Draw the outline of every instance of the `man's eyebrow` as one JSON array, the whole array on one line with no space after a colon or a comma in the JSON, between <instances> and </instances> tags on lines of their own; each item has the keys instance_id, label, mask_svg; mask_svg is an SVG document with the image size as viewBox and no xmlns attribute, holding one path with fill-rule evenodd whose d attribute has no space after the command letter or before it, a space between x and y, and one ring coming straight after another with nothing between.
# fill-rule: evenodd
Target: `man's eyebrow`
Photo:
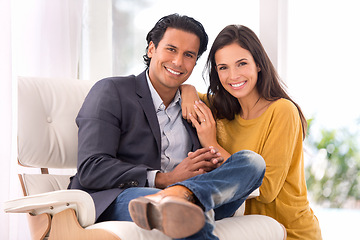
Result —
<instances>
[{"instance_id":1,"label":"man's eyebrow","mask_svg":"<svg viewBox=\"0 0 360 240\"><path fill-rule=\"evenodd\" d=\"M165 45L173 48L177 48L177 47L171 44L167 44Z\"/></svg>"},{"instance_id":2,"label":"man's eyebrow","mask_svg":"<svg viewBox=\"0 0 360 240\"><path fill-rule=\"evenodd\" d=\"M186 52L192 55L197 56L197 53L192 51L188 51Z\"/></svg>"},{"instance_id":3,"label":"man's eyebrow","mask_svg":"<svg viewBox=\"0 0 360 240\"><path fill-rule=\"evenodd\" d=\"M193 51L186 51L186 52L195 56L197 55L197 53ZM166 46L171 47L177 49L179 48L171 44L166 44Z\"/></svg>"}]
</instances>

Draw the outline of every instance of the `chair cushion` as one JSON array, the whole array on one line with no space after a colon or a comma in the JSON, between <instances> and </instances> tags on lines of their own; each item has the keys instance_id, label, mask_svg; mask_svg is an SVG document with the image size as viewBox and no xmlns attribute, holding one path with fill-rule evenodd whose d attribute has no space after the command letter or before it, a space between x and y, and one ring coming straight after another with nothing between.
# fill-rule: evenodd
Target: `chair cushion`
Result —
<instances>
[{"instance_id":1,"label":"chair cushion","mask_svg":"<svg viewBox=\"0 0 360 240\"><path fill-rule=\"evenodd\" d=\"M236 239L247 240L262 239L281 240L285 239L283 226L273 219L269 217L260 215L248 215L244 216L241 216L223 219L216 222L214 233L221 240L232 240ZM110 221L108 222L103 222L92 225L85 229L104 229L114 233L122 239L120 240L171 240L171 239L156 229L150 231L139 228L135 223L131 222Z\"/></svg>"},{"instance_id":2,"label":"chair cushion","mask_svg":"<svg viewBox=\"0 0 360 240\"><path fill-rule=\"evenodd\" d=\"M18 157L19 163L25 166L47 168L75 168L77 164L77 128L75 120L79 110L88 92L93 84L93 82L73 79L48 79L40 78L18 77Z\"/></svg>"},{"instance_id":3,"label":"chair cushion","mask_svg":"<svg viewBox=\"0 0 360 240\"><path fill-rule=\"evenodd\" d=\"M42 174L24 174L22 175L24 187L26 192L26 195L32 195L44 193L54 191L67 189L70 179L70 175L62 175Z\"/></svg>"}]
</instances>

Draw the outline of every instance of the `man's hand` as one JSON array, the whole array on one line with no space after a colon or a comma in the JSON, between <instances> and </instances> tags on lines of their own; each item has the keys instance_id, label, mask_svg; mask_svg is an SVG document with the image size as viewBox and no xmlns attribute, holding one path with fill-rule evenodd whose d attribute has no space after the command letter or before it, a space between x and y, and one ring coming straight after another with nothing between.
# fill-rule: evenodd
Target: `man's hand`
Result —
<instances>
[{"instance_id":1,"label":"man's hand","mask_svg":"<svg viewBox=\"0 0 360 240\"><path fill-rule=\"evenodd\" d=\"M190 178L204 173L209 172L220 166L224 159L218 151L212 147L202 148L188 154L188 157L183 160L179 165L170 172L166 173L157 173L155 180L155 186L162 189L170 185Z\"/></svg>"}]
</instances>

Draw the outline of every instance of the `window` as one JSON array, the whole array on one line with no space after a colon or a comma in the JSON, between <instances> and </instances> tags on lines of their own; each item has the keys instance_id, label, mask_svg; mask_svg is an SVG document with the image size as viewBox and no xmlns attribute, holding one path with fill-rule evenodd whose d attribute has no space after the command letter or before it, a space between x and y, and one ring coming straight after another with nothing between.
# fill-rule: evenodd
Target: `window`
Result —
<instances>
[{"instance_id":1,"label":"window","mask_svg":"<svg viewBox=\"0 0 360 240\"><path fill-rule=\"evenodd\" d=\"M307 118L314 117L316 124L329 128L349 127L353 130L359 130L359 119L360 115L357 105L359 101L360 77L358 71L360 63L360 29L359 25L360 19L358 12L358 2L349 0L342 1L310 0L303 1L289 1L288 26L288 76L287 83L291 93L302 107Z\"/></svg>"}]
</instances>

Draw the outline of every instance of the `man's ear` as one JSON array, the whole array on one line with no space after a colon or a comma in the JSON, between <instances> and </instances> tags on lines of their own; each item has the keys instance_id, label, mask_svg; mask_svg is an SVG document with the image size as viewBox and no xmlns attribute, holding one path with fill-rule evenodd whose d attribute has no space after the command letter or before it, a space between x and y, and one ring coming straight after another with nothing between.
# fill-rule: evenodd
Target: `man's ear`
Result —
<instances>
[{"instance_id":1,"label":"man's ear","mask_svg":"<svg viewBox=\"0 0 360 240\"><path fill-rule=\"evenodd\" d=\"M147 55L150 59L151 58L153 53L154 53L154 52L156 48L155 49L155 45L151 40L148 47Z\"/></svg>"}]
</instances>

